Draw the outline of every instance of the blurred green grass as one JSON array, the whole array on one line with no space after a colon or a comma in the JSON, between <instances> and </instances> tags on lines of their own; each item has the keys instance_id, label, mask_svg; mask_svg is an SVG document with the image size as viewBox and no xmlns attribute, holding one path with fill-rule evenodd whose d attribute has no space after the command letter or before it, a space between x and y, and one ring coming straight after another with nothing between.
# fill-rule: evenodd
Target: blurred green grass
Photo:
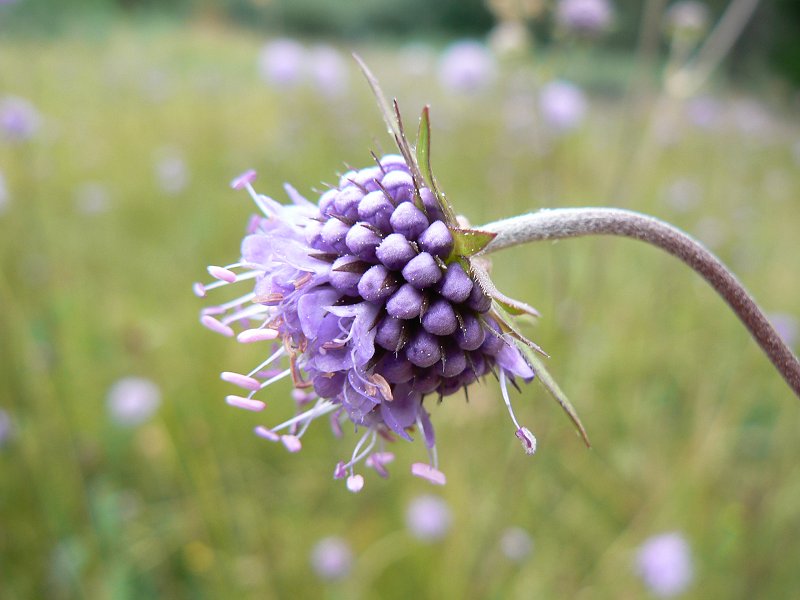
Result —
<instances>
[{"instance_id":1,"label":"blurred green grass","mask_svg":"<svg viewBox=\"0 0 800 600\"><path fill-rule=\"evenodd\" d=\"M191 282L204 278L204 265L237 258L238 241L252 207L226 183L246 167L259 169L259 191L281 198L283 180L307 194L347 165L366 165L383 127L366 86L353 68L348 96L326 101L308 89L283 92L268 88L255 74L260 38L201 24L190 27L121 26L96 37L0 41L4 90L29 99L44 116L38 138L24 144L0 146L0 162L12 199L0 222L0 353L0 400L13 419L17 434L0 452L0 553L4 598L215 598L224 597L637 598L646 595L632 568L635 547L651 534L674 528L686 532L696 559L697 580L687 598L781 598L800 585L794 559L800 547L800 481L797 401L721 301L691 272L655 250L624 240L578 240L511 250L494 258L493 276L501 289L534 305L544 314L530 334L552 355L551 367L577 407L594 444L585 449L556 405L534 384L515 399L518 416L536 432L540 449L532 460L520 452L493 381L474 388L468 406L457 396L431 408L448 485L439 491L454 509L454 531L440 544L423 546L404 532L403 514L409 498L432 489L406 471L425 451L399 442L390 480L369 479L364 492L353 497L329 473L351 445L318 428L307 436L301 455L289 455L249 434L262 418L227 408L218 372L257 364L259 351L214 336L199 326ZM545 206L608 204L649 212L715 241L714 248L768 310L800 314L798 232L800 177L790 146L799 137L797 120L775 113L776 131L765 137L691 129L678 119L668 128L674 139L659 142L659 116L613 92L595 98L583 129L552 143L520 138L504 126L508 80L482 97L448 98L430 74L411 79L388 47L360 49L391 94L397 94L411 124L422 102L433 103L434 168L455 206L476 224ZM128 374L149 377L161 386L165 400L155 419L126 430L109 421L104 398L113 381ZM321 584L309 573L308 549L324 535L343 535L359 556L350 578L338 584ZM153 164L166 147L183 154L191 177L185 191L169 196L157 185ZM497 548L501 530L522 526L535 538L534 556L521 566L507 562ZM703 190L697 206L683 212L664 202L664 190L679 177ZM93 181L108 191L108 211L82 212L76 190ZM275 386L268 395L270 424L291 412L288 386ZM530 65L526 78L559 73L563 57L547 56Z\"/></svg>"}]
</instances>

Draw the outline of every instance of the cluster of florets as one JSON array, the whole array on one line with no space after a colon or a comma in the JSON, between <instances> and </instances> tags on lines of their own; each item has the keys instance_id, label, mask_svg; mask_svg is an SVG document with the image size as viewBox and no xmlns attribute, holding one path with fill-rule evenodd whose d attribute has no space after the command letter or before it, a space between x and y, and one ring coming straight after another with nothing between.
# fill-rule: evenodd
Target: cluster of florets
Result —
<instances>
[{"instance_id":1,"label":"cluster of florets","mask_svg":"<svg viewBox=\"0 0 800 600\"><path fill-rule=\"evenodd\" d=\"M201 297L211 288L244 280L256 280L251 293L203 311L200 321L212 330L233 337L232 324L245 325L238 337L240 342L279 340L269 358L247 375L225 372L222 378L249 391L247 396L228 396L228 404L257 411L266 406L253 395L278 379L293 378L298 415L277 427L256 427L257 435L283 443L291 452L301 449L300 438L313 419L329 414L334 432L339 434L346 419L365 430L349 461L338 462L333 476L347 479L347 488L358 492L364 481L352 468L362 460L383 476L394 455L384 450L384 442L398 436L411 441L414 430L420 431L429 451L430 463L414 463L411 472L435 483L444 483L444 475L438 470L433 429L422 398L450 396L491 371L498 377L510 412L505 379L531 379L535 375L515 344L492 316L492 300L471 275L469 260L454 253L454 231L443 215L441 204L429 188L417 185L403 156L386 155L373 166L341 175L338 186L323 193L316 205L286 185L292 205L283 205L252 190L255 173L251 171L234 180L233 187L247 189L265 216L253 216L242 244L242 261L226 267L208 267L216 283L194 286ZM521 441L529 453L535 449L535 439L511 414ZM288 358L288 368L280 372L268 367L282 357Z\"/></svg>"}]
</instances>

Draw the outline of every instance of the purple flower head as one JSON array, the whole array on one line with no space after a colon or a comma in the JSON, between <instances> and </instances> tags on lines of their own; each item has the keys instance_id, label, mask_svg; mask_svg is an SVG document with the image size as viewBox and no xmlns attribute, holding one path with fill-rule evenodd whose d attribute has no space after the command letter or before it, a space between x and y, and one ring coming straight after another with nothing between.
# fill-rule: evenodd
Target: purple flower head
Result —
<instances>
[{"instance_id":1,"label":"purple flower head","mask_svg":"<svg viewBox=\"0 0 800 600\"><path fill-rule=\"evenodd\" d=\"M664 598L675 596L686 590L693 578L693 570L689 545L681 533L671 532L649 538L638 550L636 564L638 573L646 585L656 596Z\"/></svg>"},{"instance_id":2,"label":"purple flower head","mask_svg":"<svg viewBox=\"0 0 800 600\"><path fill-rule=\"evenodd\" d=\"M401 153L376 157L373 165L341 174L337 183L312 203L287 183L288 205L254 191L255 172L249 171L233 180L232 187L246 190L262 214L251 218L241 245L241 259L229 265L207 267L214 282L193 286L198 297L234 284L245 288L242 295L201 310L200 322L210 330L243 343L264 343L270 349L265 360L245 373L223 372L222 379L242 390L226 398L229 405L258 413L266 408L265 400L255 397L277 380L290 379L295 386L296 415L280 424L254 428L259 438L280 443L292 453L301 450L303 437L313 422L324 417L337 437L349 422L358 435L352 454L336 463L332 474L354 492L361 490L366 480L356 469L360 463L386 477L394 455L386 450L387 441L422 439L430 461L411 464L411 473L435 484L445 484L445 475L439 470L434 432L428 410L433 402L466 389L472 383L490 373L496 377L519 441L528 455L534 453L537 442L529 430L519 424L512 409L507 384L533 380L537 346L520 334L507 310L537 314L530 306L503 296L488 279L486 260L478 255L495 235L463 227L437 187L428 167L424 173L403 132L402 122L388 119ZM424 110L418 149L429 137L428 110Z\"/></svg>"},{"instance_id":3,"label":"purple flower head","mask_svg":"<svg viewBox=\"0 0 800 600\"><path fill-rule=\"evenodd\" d=\"M348 575L352 567L353 555L349 545L344 539L332 536L319 540L312 549L310 557L311 566L316 575L322 579L331 581L341 579Z\"/></svg>"},{"instance_id":4,"label":"purple flower head","mask_svg":"<svg viewBox=\"0 0 800 600\"><path fill-rule=\"evenodd\" d=\"M609 30L613 19L613 8L609 0L559 0L556 9L556 23L566 31L577 35L591 37L604 33Z\"/></svg>"},{"instance_id":5,"label":"purple flower head","mask_svg":"<svg viewBox=\"0 0 800 600\"><path fill-rule=\"evenodd\" d=\"M587 109L587 100L582 90L571 82L557 80L548 83L541 88L539 99L539 108L544 121L553 129L560 132L564 132L578 127L584 119Z\"/></svg>"},{"instance_id":6,"label":"purple flower head","mask_svg":"<svg viewBox=\"0 0 800 600\"><path fill-rule=\"evenodd\" d=\"M442 85L450 91L470 93L477 92L489 86L496 77L497 66L494 58L485 45L476 41L464 40L453 43L444 51L439 62L439 78Z\"/></svg>"},{"instance_id":7,"label":"purple flower head","mask_svg":"<svg viewBox=\"0 0 800 600\"><path fill-rule=\"evenodd\" d=\"M13 96L6 96L0 100L0 136L9 141L16 142L28 140L36 134L40 126L41 119L37 110L25 99Z\"/></svg>"},{"instance_id":8,"label":"purple flower head","mask_svg":"<svg viewBox=\"0 0 800 600\"><path fill-rule=\"evenodd\" d=\"M299 85L305 76L306 62L306 51L300 43L294 40L285 38L280 38L267 43L262 49L259 55L258 64L259 72L265 82L278 88L290 88Z\"/></svg>"},{"instance_id":9,"label":"purple flower head","mask_svg":"<svg viewBox=\"0 0 800 600\"><path fill-rule=\"evenodd\" d=\"M427 542L439 541L447 535L452 523L452 515L448 505L442 498L432 495L421 495L412 500L406 511L406 525L413 536L422 541Z\"/></svg>"},{"instance_id":10,"label":"purple flower head","mask_svg":"<svg viewBox=\"0 0 800 600\"><path fill-rule=\"evenodd\" d=\"M159 407L161 400L161 392L157 385L148 379L137 377L127 377L119 380L110 388L107 398L108 411L112 420L117 424L128 427L136 426L148 420Z\"/></svg>"}]
</instances>

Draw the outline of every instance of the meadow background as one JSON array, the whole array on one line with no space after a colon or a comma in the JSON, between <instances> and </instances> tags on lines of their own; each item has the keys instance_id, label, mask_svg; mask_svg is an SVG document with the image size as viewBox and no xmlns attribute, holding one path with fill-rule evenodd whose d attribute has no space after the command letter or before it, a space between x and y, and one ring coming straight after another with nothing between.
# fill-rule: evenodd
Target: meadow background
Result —
<instances>
[{"instance_id":1,"label":"meadow background","mask_svg":"<svg viewBox=\"0 0 800 600\"><path fill-rule=\"evenodd\" d=\"M0 6L0 97L23 99L36 117L29 135L0 134L0 597L11 600L34 598L647 598L651 592L636 570L637 548L654 534L679 531L689 544L694 575L682 598L790 598L800 591L800 404L721 300L695 274L659 251L626 239L581 239L508 250L494 256L493 276L500 289L537 307L543 316L527 331L553 357L548 362L587 426L594 447L585 448L556 404L534 383L513 396L518 416L537 434L540 449L532 459L522 453L493 380L431 408L447 485L439 489L409 475L409 464L425 458L422 445L398 442L388 481L371 475L357 496L330 477L334 463L352 450L353 435L337 440L318 422L296 456L251 434L254 424L275 424L293 412L288 383L269 388L267 413L243 413L225 405L221 370L243 371L261 360L258 348L237 345L200 327L192 282L207 279L205 265L233 262L252 206L245 194L228 189L230 179L249 167L259 170L258 190L281 200L285 180L310 196L347 167L370 165L369 150L392 149L367 86L348 54L359 51L413 124L423 104L432 104L434 171L454 205L475 224L545 207L609 204L666 218L706 242L736 273L790 338L800 316L800 132L797 90L785 62L747 52L777 21L750 26L713 76L688 98L673 95L663 81L673 67L659 2L647 3L659 20L636 50L644 11L629 2L617 3L614 29L584 40L555 31L550 4L526 25L533 43L494 56L491 78L471 91L442 84L442 57L453 40L466 34L483 41L495 18L482 6L442 13L416 32L391 20L331 26L334 2L304 2L311 24L290 16L285 3L183 2L161 11L157 3L19 2ZM322 43L343 61L333 86L307 73L295 86L274 80L258 66L266 42L291 35L309 51ZM446 502L452 523L435 541L419 540L405 524L410 501L430 493ZM542 90L555 79L572 81L582 90L586 111L568 127L553 122L542 107ZM127 419L114 412L111 388L124 377L144 378L156 385L160 399ZM309 562L315 543L328 536L340 537L352 552L351 569L328 581ZM500 540L514 526L532 539L533 551L508 552ZM402 14L398 3L368 2L373 14ZM711 26L727 3L710 3Z\"/></svg>"}]
</instances>

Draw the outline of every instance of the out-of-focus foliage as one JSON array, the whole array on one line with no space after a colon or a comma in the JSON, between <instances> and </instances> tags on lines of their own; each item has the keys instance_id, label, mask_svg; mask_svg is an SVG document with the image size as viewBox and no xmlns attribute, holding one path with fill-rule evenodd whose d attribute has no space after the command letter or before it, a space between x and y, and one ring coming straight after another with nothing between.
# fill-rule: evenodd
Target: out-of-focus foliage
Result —
<instances>
[{"instance_id":1,"label":"out-of-focus foliage","mask_svg":"<svg viewBox=\"0 0 800 600\"><path fill-rule=\"evenodd\" d=\"M486 34L495 22L485 0L403 0L368 0L357 2L341 2L337 0L69 0L18 0L12 10L4 9L12 27L25 30L58 29L76 26L75 21L88 19L103 28L108 19L120 13L139 15L148 13L228 19L241 25L263 31L281 31L304 35L317 35L353 39L392 39L423 34L445 36ZM739 57L738 63L746 64L748 75L764 61L769 61L776 69L796 82L800 82L800 54L797 33L800 28L800 11L795 0L777 0L761 3L744 39L737 45L734 54ZM646 2L639 0L614 0L614 25L606 43L619 48L632 48L639 42ZM548 41L549 24L553 17L555 1L541 0L540 18L529 25L541 40ZM731 3L727 0L705 0L714 22ZM671 4L665 0L651 0L651 4L662 9Z\"/></svg>"},{"instance_id":2,"label":"out-of-focus foliage","mask_svg":"<svg viewBox=\"0 0 800 600\"><path fill-rule=\"evenodd\" d=\"M330 465L353 441L334 439L323 426L308 431L301 455L291 455L251 434L254 424L272 424L292 414L288 385L270 387L265 414L241 413L223 403L230 390L217 373L255 365L263 353L216 336L199 326L192 282L206 277L204 265L239 256L239 241L252 208L243 194L228 190L229 179L250 166L259 170L258 190L281 199L284 180L311 196L346 165L369 165L369 149L392 148L366 84L352 65L344 89L331 94L308 70L289 88L260 78L257 59L266 39L258 32L232 28L209 3L196 11L216 16L187 21L105 22L99 33L0 37L1 103L18 111L1 119L0 154L0 557L3 600L89 598L642 598L648 593L637 573L637 549L656 533L680 531L691 553L693 579L685 598L782 598L800 587L796 558L800 549L799 404L733 316L700 280L673 259L628 239L583 239L510 250L494 258L493 277L501 289L536 306L544 316L526 330L552 357L548 364L579 410L594 445L587 451L557 406L535 385L514 396L516 412L538 434L538 455L522 453L493 381L431 407L447 486L435 489L408 474L409 463L425 458L419 444L396 443L390 480L371 477L359 496L332 479ZM455 95L440 84L439 46L365 43L357 47L413 124L422 105L432 104L432 160L440 185L473 225L539 208L591 204L622 206L658 215L698 236L731 265L768 311L780 314L789 336L800 314L798 223L800 219L800 122L772 95L747 96L722 86L681 101L659 91L635 96L636 57L581 45L497 61L494 76L484 87ZM422 539L406 523L419 495L434 492L446 502L447 525ZM570 115L542 109L542 91L555 80L567 80L584 91ZM320 41L307 37L299 42L308 50Z\"/></svg>"}]
</instances>

